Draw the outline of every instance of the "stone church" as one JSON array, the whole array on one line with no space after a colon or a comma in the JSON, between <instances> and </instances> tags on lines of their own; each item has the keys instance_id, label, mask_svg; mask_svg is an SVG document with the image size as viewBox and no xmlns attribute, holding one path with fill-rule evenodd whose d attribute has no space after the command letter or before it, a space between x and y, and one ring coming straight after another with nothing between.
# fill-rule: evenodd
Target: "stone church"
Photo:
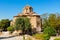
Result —
<instances>
[{"instance_id":1,"label":"stone church","mask_svg":"<svg viewBox=\"0 0 60 40\"><path fill-rule=\"evenodd\" d=\"M14 25L15 21L18 17L23 17L21 16L26 17L28 17L30 20L31 25L32 29L34 29L38 32L42 31L41 30L41 25L42 23L40 15L39 15L34 12L33 13L33 8L30 6L25 6L23 9L22 13L17 14L19 15L14 16L13 20L11 21L11 25Z\"/></svg>"}]
</instances>

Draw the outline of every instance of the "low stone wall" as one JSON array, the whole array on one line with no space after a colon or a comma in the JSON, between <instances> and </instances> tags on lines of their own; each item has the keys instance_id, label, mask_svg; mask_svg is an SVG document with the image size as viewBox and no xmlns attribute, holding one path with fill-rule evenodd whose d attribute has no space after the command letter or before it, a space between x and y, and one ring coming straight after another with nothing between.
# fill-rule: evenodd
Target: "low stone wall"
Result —
<instances>
[{"instance_id":1,"label":"low stone wall","mask_svg":"<svg viewBox=\"0 0 60 40\"><path fill-rule=\"evenodd\" d=\"M11 36L9 33L9 31L5 32L0 32L0 37L6 37Z\"/></svg>"},{"instance_id":2,"label":"low stone wall","mask_svg":"<svg viewBox=\"0 0 60 40\"><path fill-rule=\"evenodd\" d=\"M19 32L15 31L12 33L8 32L10 31L3 32L5 31L1 32L0 33L0 37L5 37L14 36L19 35L20 32L18 31Z\"/></svg>"}]
</instances>

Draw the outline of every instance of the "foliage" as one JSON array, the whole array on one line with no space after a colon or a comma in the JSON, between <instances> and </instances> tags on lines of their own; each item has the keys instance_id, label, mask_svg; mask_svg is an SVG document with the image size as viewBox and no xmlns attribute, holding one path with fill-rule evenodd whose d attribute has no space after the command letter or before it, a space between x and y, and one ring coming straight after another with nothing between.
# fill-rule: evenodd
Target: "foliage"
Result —
<instances>
[{"instance_id":1,"label":"foliage","mask_svg":"<svg viewBox=\"0 0 60 40\"><path fill-rule=\"evenodd\" d=\"M14 31L14 27L10 26L7 28L8 31L13 32Z\"/></svg>"},{"instance_id":2,"label":"foliage","mask_svg":"<svg viewBox=\"0 0 60 40\"><path fill-rule=\"evenodd\" d=\"M57 18L56 14L50 14L48 18L48 22L50 26L55 27L56 27L57 22Z\"/></svg>"},{"instance_id":3,"label":"foliage","mask_svg":"<svg viewBox=\"0 0 60 40\"><path fill-rule=\"evenodd\" d=\"M15 27L17 28L14 29L18 30L22 30L23 33L31 33L31 26L29 18L23 17L19 17L21 18L17 18L15 23Z\"/></svg>"},{"instance_id":4,"label":"foliage","mask_svg":"<svg viewBox=\"0 0 60 40\"><path fill-rule=\"evenodd\" d=\"M57 35L56 34L56 32L54 28L52 27L46 27L43 32L43 33L48 34L51 36Z\"/></svg>"},{"instance_id":5,"label":"foliage","mask_svg":"<svg viewBox=\"0 0 60 40\"><path fill-rule=\"evenodd\" d=\"M48 18L48 14L46 13L42 15L41 14L42 22L42 31L44 31L44 27L45 29L48 25L49 27Z\"/></svg>"},{"instance_id":6,"label":"foliage","mask_svg":"<svg viewBox=\"0 0 60 40\"><path fill-rule=\"evenodd\" d=\"M58 34L60 34L60 16L57 17L57 22L55 23L57 23L55 28Z\"/></svg>"},{"instance_id":7,"label":"foliage","mask_svg":"<svg viewBox=\"0 0 60 40\"><path fill-rule=\"evenodd\" d=\"M53 40L60 40L60 38L56 38Z\"/></svg>"},{"instance_id":8,"label":"foliage","mask_svg":"<svg viewBox=\"0 0 60 40\"><path fill-rule=\"evenodd\" d=\"M47 34L34 34L33 37L37 38L35 39L44 40L49 40L50 36Z\"/></svg>"},{"instance_id":9,"label":"foliage","mask_svg":"<svg viewBox=\"0 0 60 40\"><path fill-rule=\"evenodd\" d=\"M43 22L43 28L42 26L43 30L44 32L44 29L48 26L49 27L50 26L54 28L59 34L60 30L60 16L56 14L46 14L42 16L42 21L43 19L42 24ZM48 16L45 16L46 15Z\"/></svg>"},{"instance_id":10,"label":"foliage","mask_svg":"<svg viewBox=\"0 0 60 40\"><path fill-rule=\"evenodd\" d=\"M10 26L10 20L8 19L2 19L0 22L0 29L4 30L5 31L6 31L8 26Z\"/></svg>"},{"instance_id":11,"label":"foliage","mask_svg":"<svg viewBox=\"0 0 60 40\"><path fill-rule=\"evenodd\" d=\"M43 19L44 21L43 22L43 26L46 27L47 26L56 27L57 22L57 18L56 14L49 14L48 17L44 17Z\"/></svg>"}]
</instances>

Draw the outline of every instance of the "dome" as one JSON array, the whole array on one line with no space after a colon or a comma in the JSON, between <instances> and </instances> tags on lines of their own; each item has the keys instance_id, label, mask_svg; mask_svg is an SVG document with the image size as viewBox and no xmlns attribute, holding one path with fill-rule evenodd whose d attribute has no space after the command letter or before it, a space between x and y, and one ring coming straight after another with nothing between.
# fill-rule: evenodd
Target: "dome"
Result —
<instances>
[{"instance_id":1,"label":"dome","mask_svg":"<svg viewBox=\"0 0 60 40\"><path fill-rule=\"evenodd\" d=\"M28 13L33 12L33 8L32 7L27 5L27 6L24 7L23 10L24 13Z\"/></svg>"}]
</instances>

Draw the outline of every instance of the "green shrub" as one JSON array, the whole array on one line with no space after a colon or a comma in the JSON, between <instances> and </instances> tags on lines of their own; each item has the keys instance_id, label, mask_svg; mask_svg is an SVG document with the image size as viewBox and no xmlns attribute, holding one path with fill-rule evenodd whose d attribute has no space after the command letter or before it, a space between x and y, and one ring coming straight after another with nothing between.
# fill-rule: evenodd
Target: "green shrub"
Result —
<instances>
[{"instance_id":1,"label":"green shrub","mask_svg":"<svg viewBox=\"0 0 60 40\"><path fill-rule=\"evenodd\" d=\"M8 31L13 32L14 31L14 27L10 26L7 28Z\"/></svg>"},{"instance_id":2,"label":"green shrub","mask_svg":"<svg viewBox=\"0 0 60 40\"><path fill-rule=\"evenodd\" d=\"M43 40L49 40L50 36L47 34L36 34L32 36L36 38L36 39Z\"/></svg>"},{"instance_id":3,"label":"green shrub","mask_svg":"<svg viewBox=\"0 0 60 40\"><path fill-rule=\"evenodd\" d=\"M43 32L43 33L48 34L51 36L55 36L56 34L56 32L54 28L52 27L46 27Z\"/></svg>"},{"instance_id":4,"label":"green shrub","mask_svg":"<svg viewBox=\"0 0 60 40\"><path fill-rule=\"evenodd\" d=\"M60 38L56 38L53 40L60 40Z\"/></svg>"}]
</instances>

